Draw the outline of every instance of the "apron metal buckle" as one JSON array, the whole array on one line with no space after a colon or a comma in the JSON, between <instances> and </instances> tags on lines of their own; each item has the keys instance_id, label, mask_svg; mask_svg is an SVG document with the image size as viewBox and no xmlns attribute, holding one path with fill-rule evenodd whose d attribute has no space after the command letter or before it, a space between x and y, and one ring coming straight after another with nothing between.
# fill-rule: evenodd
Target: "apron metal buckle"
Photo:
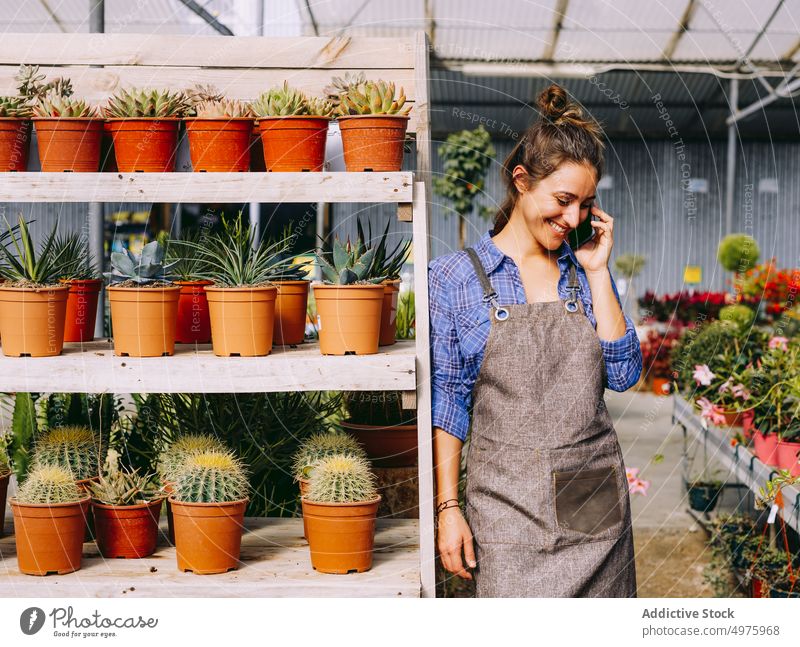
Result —
<instances>
[{"instance_id":1,"label":"apron metal buckle","mask_svg":"<svg viewBox=\"0 0 800 647\"><path fill-rule=\"evenodd\" d=\"M578 312L578 301L577 295L578 289L574 288L569 288L568 290L570 294L568 298L565 303L565 307L568 312L573 313Z\"/></svg>"},{"instance_id":2,"label":"apron metal buckle","mask_svg":"<svg viewBox=\"0 0 800 647\"><path fill-rule=\"evenodd\" d=\"M483 297L483 301L490 304L494 311L494 316L496 320L501 321L507 320L509 316L509 311L498 303L497 298L497 292L492 292L487 294Z\"/></svg>"}]
</instances>

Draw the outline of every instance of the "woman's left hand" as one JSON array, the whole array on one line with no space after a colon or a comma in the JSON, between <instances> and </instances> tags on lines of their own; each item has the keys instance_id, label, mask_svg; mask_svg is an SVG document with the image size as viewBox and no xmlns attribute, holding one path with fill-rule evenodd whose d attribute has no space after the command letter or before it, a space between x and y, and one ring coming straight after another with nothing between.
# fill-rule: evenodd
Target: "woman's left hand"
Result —
<instances>
[{"instance_id":1,"label":"woman's left hand","mask_svg":"<svg viewBox=\"0 0 800 647\"><path fill-rule=\"evenodd\" d=\"M599 220L590 222L595 229L595 237L575 251L577 258L584 270L588 273L604 271L607 267L613 245L613 218L593 204L591 211Z\"/></svg>"}]
</instances>

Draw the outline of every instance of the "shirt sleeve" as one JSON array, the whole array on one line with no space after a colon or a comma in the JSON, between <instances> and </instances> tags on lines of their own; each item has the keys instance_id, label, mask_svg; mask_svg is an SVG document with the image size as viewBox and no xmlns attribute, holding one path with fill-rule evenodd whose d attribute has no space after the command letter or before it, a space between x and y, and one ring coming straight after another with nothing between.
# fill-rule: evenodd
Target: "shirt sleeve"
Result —
<instances>
[{"instance_id":1,"label":"shirt sleeve","mask_svg":"<svg viewBox=\"0 0 800 647\"><path fill-rule=\"evenodd\" d=\"M452 310L444 281L443 273L432 263L428 267L429 284L430 341L431 359L432 421L433 427L438 427L465 442L469 426L468 403L463 395L464 367Z\"/></svg>"},{"instance_id":2,"label":"shirt sleeve","mask_svg":"<svg viewBox=\"0 0 800 647\"><path fill-rule=\"evenodd\" d=\"M640 343L632 320L623 312L626 325L625 333L621 338L611 341L599 339L602 350L606 367L606 385L610 390L621 392L627 390L638 382L642 369L642 356ZM611 282L614 293L618 302L622 308L620 297L613 276Z\"/></svg>"}]
</instances>

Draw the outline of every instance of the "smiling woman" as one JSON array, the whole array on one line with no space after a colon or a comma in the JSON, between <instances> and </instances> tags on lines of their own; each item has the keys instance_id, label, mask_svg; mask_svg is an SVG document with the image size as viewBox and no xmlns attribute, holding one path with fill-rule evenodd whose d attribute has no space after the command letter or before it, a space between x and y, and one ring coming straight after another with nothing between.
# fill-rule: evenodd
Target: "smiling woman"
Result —
<instances>
[{"instance_id":1,"label":"smiling woman","mask_svg":"<svg viewBox=\"0 0 800 647\"><path fill-rule=\"evenodd\" d=\"M605 386L621 392L637 382L641 369L641 351L632 322L623 315L608 265L613 241L613 218L592 204L604 164L600 128L555 84L539 95L540 117L528 130L501 168L509 194L495 217L494 230L486 233L474 248L437 258L429 265L434 445L437 485L438 545L444 568L461 577L476 580L478 597L635 597L636 589L629 495L619 442L603 398ZM468 434L466 508L463 516L457 497L462 448ZM568 243L569 234L588 221L595 235L574 251Z\"/></svg>"}]
</instances>

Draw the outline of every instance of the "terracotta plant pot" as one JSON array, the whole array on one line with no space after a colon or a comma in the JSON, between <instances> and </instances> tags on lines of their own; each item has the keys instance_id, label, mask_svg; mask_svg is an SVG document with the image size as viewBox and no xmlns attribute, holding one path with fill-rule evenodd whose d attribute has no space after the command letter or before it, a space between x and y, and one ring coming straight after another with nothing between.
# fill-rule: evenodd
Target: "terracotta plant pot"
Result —
<instances>
[{"instance_id":1,"label":"terracotta plant pot","mask_svg":"<svg viewBox=\"0 0 800 647\"><path fill-rule=\"evenodd\" d=\"M401 281L398 279L384 282L384 297L382 306L380 338L379 343L380 346L393 345L396 341L396 320L400 285Z\"/></svg>"},{"instance_id":2,"label":"terracotta plant pot","mask_svg":"<svg viewBox=\"0 0 800 647\"><path fill-rule=\"evenodd\" d=\"M301 497L305 496L308 493L310 482L308 479L298 479L300 494ZM308 536L307 523L304 515L303 517L303 537L307 539Z\"/></svg>"},{"instance_id":3,"label":"terracotta plant pot","mask_svg":"<svg viewBox=\"0 0 800 647\"><path fill-rule=\"evenodd\" d=\"M69 287L66 310L64 342L88 342L94 339L95 327L99 294L102 287L102 281L95 279L89 280L62 280L62 283Z\"/></svg>"},{"instance_id":4,"label":"terracotta plant pot","mask_svg":"<svg viewBox=\"0 0 800 647\"><path fill-rule=\"evenodd\" d=\"M91 118L34 118L37 135L40 164L42 172L99 172L101 145L104 129L103 119Z\"/></svg>"},{"instance_id":5,"label":"terracotta plant pot","mask_svg":"<svg viewBox=\"0 0 800 647\"><path fill-rule=\"evenodd\" d=\"M139 119L131 118L129 119L110 119L106 122L113 139L116 163L119 172L125 173L142 172L173 172L175 167L179 118L145 118Z\"/></svg>"},{"instance_id":6,"label":"terracotta plant pot","mask_svg":"<svg viewBox=\"0 0 800 647\"><path fill-rule=\"evenodd\" d=\"M333 285L317 284L314 289L317 311L317 324L321 354L325 355L374 354L378 352L382 309L384 297L384 285Z\"/></svg>"},{"instance_id":7,"label":"terracotta plant pot","mask_svg":"<svg viewBox=\"0 0 800 647\"><path fill-rule=\"evenodd\" d=\"M174 520L175 543L178 569L182 571L192 571L197 574L223 573L238 568L240 554L244 515L248 500L225 503L197 503L179 502L170 497Z\"/></svg>"},{"instance_id":8,"label":"terracotta plant pot","mask_svg":"<svg viewBox=\"0 0 800 647\"><path fill-rule=\"evenodd\" d=\"M346 170L350 172L377 171L385 172L400 171L402 164L405 138L409 117L393 115L350 115L337 118L342 138L343 152Z\"/></svg>"},{"instance_id":9,"label":"terracotta plant pot","mask_svg":"<svg viewBox=\"0 0 800 647\"><path fill-rule=\"evenodd\" d=\"M791 476L800 476L800 463L798 463L798 452L800 452L800 443L789 441L778 440L775 454L777 467L780 469L790 471Z\"/></svg>"},{"instance_id":10,"label":"terracotta plant pot","mask_svg":"<svg viewBox=\"0 0 800 647\"><path fill-rule=\"evenodd\" d=\"M265 166L267 171L288 172L299 172L304 171L317 172L323 169L328 126L330 119L325 117L303 116L287 116L285 117L260 117L258 127L262 142Z\"/></svg>"},{"instance_id":11,"label":"terracotta plant pot","mask_svg":"<svg viewBox=\"0 0 800 647\"><path fill-rule=\"evenodd\" d=\"M363 572L372 567L376 515L381 498L379 494L373 501L349 503L324 503L310 502L304 497L302 501L303 515L307 525L307 535L313 568L319 572L345 574L351 572Z\"/></svg>"},{"instance_id":12,"label":"terracotta plant pot","mask_svg":"<svg viewBox=\"0 0 800 647\"><path fill-rule=\"evenodd\" d=\"M21 572L30 575L46 575L50 573L66 574L80 569L86 519L90 501L88 496L79 502L58 504L19 504L13 497L10 501L14 518L18 565Z\"/></svg>"},{"instance_id":13,"label":"terracotta plant pot","mask_svg":"<svg viewBox=\"0 0 800 647\"><path fill-rule=\"evenodd\" d=\"M250 170L250 144L254 120L250 118L225 118L191 118L185 120L193 171L198 172L245 172Z\"/></svg>"},{"instance_id":14,"label":"terracotta plant pot","mask_svg":"<svg viewBox=\"0 0 800 647\"><path fill-rule=\"evenodd\" d=\"M98 547L102 556L108 558L122 558L133 559L147 557L155 552L158 535L158 521L163 499L159 499L146 504L123 506L112 506L93 501L92 506L94 517L95 533Z\"/></svg>"},{"instance_id":15,"label":"terracotta plant pot","mask_svg":"<svg viewBox=\"0 0 800 647\"><path fill-rule=\"evenodd\" d=\"M772 433L764 435L759 430L754 430L753 437L753 445L756 457L766 465L773 466L777 466L777 455L778 439L777 434Z\"/></svg>"},{"instance_id":16,"label":"terracotta plant pot","mask_svg":"<svg viewBox=\"0 0 800 647\"><path fill-rule=\"evenodd\" d=\"M665 396L669 395L669 386L671 382L670 378L657 377L653 377L652 380L652 392L659 396Z\"/></svg>"},{"instance_id":17,"label":"terracotta plant pot","mask_svg":"<svg viewBox=\"0 0 800 647\"><path fill-rule=\"evenodd\" d=\"M15 356L45 357L59 355L63 350L65 320L69 287L65 286L58 286L42 288L16 288L5 284L0 286L0 335L5 356Z\"/></svg>"},{"instance_id":18,"label":"terracotta plant pot","mask_svg":"<svg viewBox=\"0 0 800 647\"><path fill-rule=\"evenodd\" d=\"M341 421L342 428L355 437L362 446L375 467L409 467L417 464L417 456L418 436L416 424L400 425L387 427L359 424L349 421Z\"/></svg>"},{"instance_id":19,"label":"terracotta plant pot","mask_svg":"<svg viewBox=\"0 0 800 647\"><path fill-rule=\"evenodd\" d=\"M115 354L119 356L144 357L157 357L174 354L176 324L180 286L173 286L146 288L135 288L108 286L107 291L110 302Z\"/></svg>"},{"instance_id":20,"label":"terracotta plant pot","mask_svg":"<svg viewBox=\"0 0 800 647\"><path fill-rule=\"evenodd\" d=\"M724 426L731 427L743 427L745 417L743 412L724 412L723 415L725 419Z\"/></svg>"},{"instance_id":21,"label":"terracotta plant pot","mask_svg":"<svg viewBox=\"0 0 800 647\"><path fill-rule=\"evenodd\" d=\"M0 475L0 537L4 536L4 526L7 493L9 481L11 476L11 472L7 472L7 473Z\"/></svg>"},{"instance_id":22,"label":"terracotta plant pot","mask_svg":"<svg viewBox=\"0 0 800 647\"><path fill-rule=\"evenodd\" d=\"M205 291L206 286L212 285L211 281L175 281L181 287L178 305L176 331L175 339L177 343L207 343L211 341L211 327L208 302Z\"/></svg>"},{"instance_id":23,"label":"terracotta plant pot","mask_svg":"<svg viewBox=\"0 0 800 647\"><path fill-rule=\"evenodd\" d=\"M32 124L30 120L11 117L0 117L0 172L23 172L27 170Z\"/></svg>"},{"instance_id":24,"label":"terracotta plant pot","mask_svg":"<svg viewBox=\"0 0 800 647\"><path fill-rule=\"evenodd\" d=\"M264 356L270 353L272 345L277 288L273 286L233 288L207 287L206 292L209 305L212 335L213 351L216 356Z\"/></svg>"},{"instance_id":25,"label":"terracotta plant pot","mask_svg":"<svg viewBox=\"0 0 800 647\"><path fill-rule=\"evenodd\" d=\"M275 322L273 334L273 345L298 345L303 343L305 333L309 288L310 282L306 280L280 281L276 282L278 292L275 307Z\"/></svg>"}]
</instances>

